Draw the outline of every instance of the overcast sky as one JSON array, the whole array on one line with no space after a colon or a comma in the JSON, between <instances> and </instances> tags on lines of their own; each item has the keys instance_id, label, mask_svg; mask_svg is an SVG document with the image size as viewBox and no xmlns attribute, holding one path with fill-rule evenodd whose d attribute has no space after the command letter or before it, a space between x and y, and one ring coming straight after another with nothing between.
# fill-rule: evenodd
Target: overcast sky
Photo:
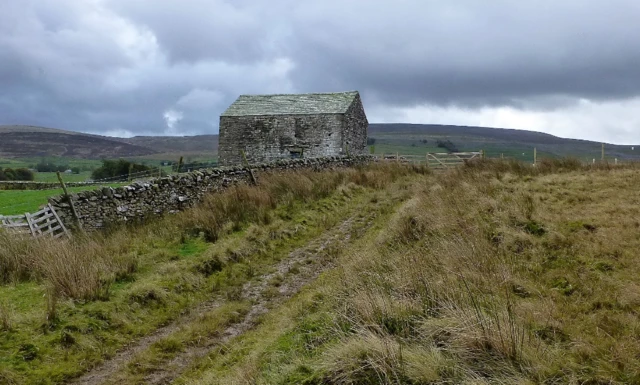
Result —
<instances>
[{"instance_id":1,"label":"overcast sky","mask_svg":"<svg viewBox=\"0 0 640 385\"><path fill-rule=\"evenodd\" d=\"M241 93L319 92L360 90L370 122L434 123L517 128L547 132L559 136L598 140L623 144L640 144L640 0L393 0L0 0L0 124L28 124L110 135L181 135L217 133L220 113Z\"/></svg>"}]
</instances>

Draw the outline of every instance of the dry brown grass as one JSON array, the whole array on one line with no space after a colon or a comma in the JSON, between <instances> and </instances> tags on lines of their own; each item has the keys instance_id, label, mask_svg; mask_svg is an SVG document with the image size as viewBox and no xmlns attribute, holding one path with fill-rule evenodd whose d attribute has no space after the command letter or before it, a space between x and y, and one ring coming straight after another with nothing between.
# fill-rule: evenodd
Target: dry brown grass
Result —
<instances>
[{"instance_id":1,"label":"dry brown grass","mask_svg":"<svg viewBox=\"0 0 640 385\"><path fill-rule=\"evenodd\" d=\"M489 161L434 177L432 183L419 187L371 246L343 259L343 279L334 292L337 318L335 334L341 335L340 343L324 352L316 365L325 382L340 384L373 383L614 383L640 383L640 319L640 267L635 257L640 242L639 233L640 197L635 186L640 182L640 172L634 168L587 168L570 161L544 162L536 169L527 166Z\"/></svg>"},{"instance_id":2,"label":"dry brown grass","mask_svg":"<svg viewBox=\"0 0 640 385\"><path fill-rule=\"evenodd\" d=\"M204 235L205 239L214 241L227 230L235 230L247 223L267 224L272 220L270 213L276 206L321 199L327 197L339 187L350 184L377 189L381 189L398 178L414 172L425 173L429 171L423 168L410 168L395 164L380 164L354 169L346 169L329 172L318 172L307 170L293 171L263 175L257 186L238 185L220 194L211 194L196 208L180 215L177 220L181 228L189 229L192 233Z\"/></svg>"}]
</instances>

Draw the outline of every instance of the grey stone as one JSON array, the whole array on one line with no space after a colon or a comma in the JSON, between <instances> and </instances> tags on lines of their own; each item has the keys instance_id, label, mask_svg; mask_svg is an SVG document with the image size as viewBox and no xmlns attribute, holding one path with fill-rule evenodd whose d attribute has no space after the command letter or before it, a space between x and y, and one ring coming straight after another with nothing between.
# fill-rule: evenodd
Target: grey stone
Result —
<instances>
[{"instance_id":1,"label":"grey stone","mask_svg":"<svg viewBox=\"0 0 640 385\"><path fill-rule=\"evenodd\" d=\"M365 153L368 123L358 92L327 94L271 95L240 96L220 117L219 162L222 166L237 165L244 163L243 151L249 163L271 162L285 158L317 158L340 155L360 155Z\"/></svg>"},{"instance_id":2,"label":"grey stone","mask_svg":"<svg viewBox=\"0 0 640 385\"><path fill-rule=\"evenodd\" d=\"M97 190L84 192L72 195L72 199L84 228L89 231L101 229L107 224L114 224L126 222L128 218L152 216L178 212L197 203L208 194L222 191L232 185L250 183L250 175L247 168L241 167L222 167L190 174L183 174L175 179L193 181L202 174L215 176L205 179L199 183L191 183L187 185L182 185L178 188L169 184L162 184L156 179L147 184L154 187L134 194L138 189L136 185L121 187L117 188L113 194L114 199L101 199L105 191L101 188ZM304 168L317 170L351 166L369 162L373 159L365 155L352 157L340 157L305 159L287 159L271 164L262 163L253 167L255 175L260 179L260 173L292 170ZM48 200L56 210L65 224L72 227L73 223L71 209L63 196L52 197Z\"/></svg>"}]
</instances>

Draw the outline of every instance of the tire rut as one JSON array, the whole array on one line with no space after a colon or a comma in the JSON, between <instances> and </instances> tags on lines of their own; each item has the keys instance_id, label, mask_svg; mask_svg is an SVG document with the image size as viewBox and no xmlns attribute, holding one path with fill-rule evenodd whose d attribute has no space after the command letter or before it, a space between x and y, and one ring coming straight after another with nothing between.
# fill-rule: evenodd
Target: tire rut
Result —
<instances>
[{"instance_id":1,"label":"tire rut","mask_svg":"<svg viewBox=\"0 0 640 385\"><path fill-rule=\"evenodd\" d=\"M154 384L167 384L181 374L193 361L205 356L216 346L223 344L249 330L255 325L260 316L268 312L270 307L277 304L294 295L307 283L312 281L323 271L331 266L331 248L348 243L351 239L351 233L355 230L365 231L372 223L376 212L372 212L366 217L357 218L353 216L301 247L291 252L274 266L274 271L260 276L244 284L242 299L252 301L251 308L242 320L228 327L220 334L187 349L146 376L143 383ZM96 385L110 382L126 371L127 365L152 345L178 331L186 324L227 303L224 299L217 298L200 304L196 307L187 311L167 325L159 328L153 333L138 340L80 377L68 382L73 385ZM278 276L284 276L283 282L277 287L278 295L272 296L269 292L270 281ZM293 265L297 267L297 274L292 271Z\"/></svg>"},{"instance_id":2,"label":"tire rut","mask_svg":"<svg viewBox=\"0 0 640 385\"><path fill-rule=\"evenodd\" d=\"M244 298L253 301L250 311L245 315L243 320L226 328L220 335L211 339L200 346L192 347L168 362L160 369L144 378L144 384L161 385L169 384L180 375L196 361L204 357L215 347L226 344L254 327L261 316L269 312L270 308L283 302L297 293L302 287L316 279L323 272L333 266L330 248L346 245L351 239L352 230L356 229L360 232L366 231L373 222L373 216L358 219L352 217L343 222L340 226L309 244L290 253L289 257L277 264L274 272L262 276L258 283L250 282L243 287ZM278 287L278 294L275 298L268 294L269 280L283 275L287 278ZM288 274L293 266L300 265L296 274Z\"/></svg>"}]
</instances>

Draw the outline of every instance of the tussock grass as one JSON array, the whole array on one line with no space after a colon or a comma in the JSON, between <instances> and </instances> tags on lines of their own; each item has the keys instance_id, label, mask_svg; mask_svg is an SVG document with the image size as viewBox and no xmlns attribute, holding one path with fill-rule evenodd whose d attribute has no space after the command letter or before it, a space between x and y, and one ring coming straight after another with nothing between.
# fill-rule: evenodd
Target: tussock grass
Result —
<instances>
[{"instance_id":1,"label":"tussock grass","mask_svg":"<svg viewBox=\"0 0 640 385\"><path fill-rule=\"evenodd\" d=\"M627 205L623 194L617 193L600 202L552 201L551 197L565 193L547 188L549 180L560 182L569 191L589 186L610 191L606 183L622 187L617 183L630 177L640 179L636 171L598 168L608 173L600 176L573 160L542 161L535 169L509 162L481 162L436 178L431 185L423 187L397 214L388 230L381 235L372 249L352 255L345 263L343 277L336 294L341 305L336 316L350 327L336 350L329 350L321 357L319 368L331 383L414 383L425 381L482 381L513 383L557 381L582 383L586 381L626 383L640 381L637 357L640 344L631 342L633 331L640 323L631 320L640 307L612 305L613 312L599 311L601 302L612 304L630 288L636 288L637 279L627 274L638 269L637 264L626 258L625 269L617 272L616 285L612 286L614 265L598 260L605 249L618 250L638 238L626 229L607 246L594 238L594 233L608 227L621 229L614 219L598 218L599 225L571 223L568 234L564 223L578 212L584 216L586 206L601 212ZM414 356L435 358L435 363L425 362L435 376L422 378L419 371L409 370ZM612 338L622 338L630 342L614 349ZM410 354L401 357L399 345ZM533 176L538 179L509 179ZM592 252L594 242L601 250Z\"/></svg>"},{"instance_id":2,"label":"tussock grass","mask_svg":"<svg viewBox=\"0 0 640 385\"><path fill-rule=\"evenodd\" d=\"M536 167L511 162L483 161L429 178L429 182L413 186L410 198L391 216L377 234L369 234L363 242L337 259L338 269L305 297L291 301L286 320L266 319L264 329L246 338L253 343L250 354L232 348L232 353L242 358L211 365L211 369L186 377L184 384L216 383L215 378L225 379L220 383L344 384L503 383L507 384L608 383L640 383L640 343L636 335L640 327L640 266L637 261L640 197L636 192L640 171L634 166L584 166L572 160L544 161ZM269 336L269 340L261 343L259 336Z\"/></svg>"},{"instance_id":3,"label":"tussock grass","mask_svg":"<svg viewBox=\"0 0 640 385\"><path fill-rule=\"evenodd\" d=\"M202 235L208 240L215 241L226 231L240 228L247 223L267 224L273 219L270 214L273 209L279 205L289 205L300 201L305 202L322 199L328 196L341 186L347 187L343 192L348 193L349 184L376 189L381 189L398 178L413 172L427 173L427 169L417 167L413 169L393 164L382 164L374 167L320 173L306 170L272 174L264 176L257 187L242 185L233 187L221 194L211 194L196 208L179 217L180 226Z\"/></svg>"},{"instance_id":4,"label":"tussock grass","mask_svg":"<svg viewBox=\"0 0 640 385\"><path fill-rule=\"evenodd\" d=\"M640 165L638 162L631 162L616 164L607 161L595 163L585 163L576 158L569 157L567 158L545 158L539 159L536 165L513 159L507 160L487 158L483 159L475 159L465 162L465 166L459 170L466 172L470 171L475 172L480 171L493 173L499 178L503 173L508 173L519 176L530 175L528 176L581 171L607 171L625 169L637 169Z\"/></svg>"}]
</instances>

